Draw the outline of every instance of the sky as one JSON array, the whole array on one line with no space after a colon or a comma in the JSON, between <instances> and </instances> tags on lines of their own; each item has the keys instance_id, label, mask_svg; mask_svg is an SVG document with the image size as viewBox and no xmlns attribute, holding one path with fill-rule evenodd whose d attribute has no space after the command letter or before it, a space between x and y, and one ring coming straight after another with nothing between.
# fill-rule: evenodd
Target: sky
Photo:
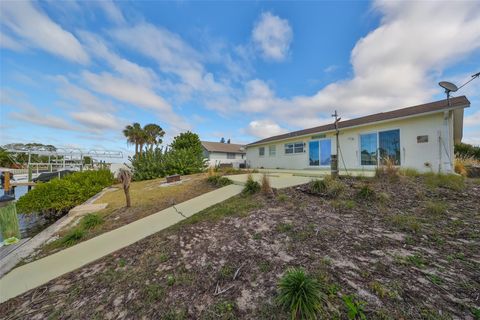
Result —
<instances>
[{"instance_id":1,"label":"sky","mask_svg":"<svg viewBox=\"0 0 480 320\"><path fill-rule=\"evenodd\" d=\"M16 142L36 142L60 146L120 150L127 154L133 150L122 135L122 128L133 122L158 124L166 131L165 144L181 132L189 130L199 134L202 140L218 141L223 137L235 143L247 143L273 135L332 122L331 114L335 110L345 119L391 110L441 99L446 97L437 82L445 80L461 85L480 69L480 2L412 1L331 1L269 2L255 1L224 2L152 1L42 1L38 2L0 1L0 145ZM464 118L464 142L480 145L480 79L476 79L453 95L466 95L472 103Z\"/></svg>"}]
</instances>

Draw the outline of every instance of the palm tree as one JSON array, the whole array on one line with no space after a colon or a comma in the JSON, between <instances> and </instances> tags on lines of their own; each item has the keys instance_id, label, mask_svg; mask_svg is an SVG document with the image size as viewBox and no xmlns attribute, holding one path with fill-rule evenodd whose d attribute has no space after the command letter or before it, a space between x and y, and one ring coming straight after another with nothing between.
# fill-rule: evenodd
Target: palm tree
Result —
<instances>
[{"instance_id":1,"label":"palm tree","mask_svg":"<svg viewBox=\"0 0 480 320\"><path fill-rule=\"evenodd\" d=\"M146 138L145 142L150 148L150 150L153 150L153 147L162 143L162 139L160 139L164 136L165 132L164 131L159 125L155 124L148 124L144 126L143 130L145 134Z\"/></svg>"},{"instance_id":2,"label":"palm tree","mask_svg":"<svg viewBox=\"0 0 480 320\"><path fill-rule=\"evenodd\" d=\"M131 125L127 125L123 131L124 136L127 138L127 143L136 145L135 146L135 156L139 156L139 150L140 142L142 141L143 131L140 124L135 122Z\"/></svg>"}]
</instances>

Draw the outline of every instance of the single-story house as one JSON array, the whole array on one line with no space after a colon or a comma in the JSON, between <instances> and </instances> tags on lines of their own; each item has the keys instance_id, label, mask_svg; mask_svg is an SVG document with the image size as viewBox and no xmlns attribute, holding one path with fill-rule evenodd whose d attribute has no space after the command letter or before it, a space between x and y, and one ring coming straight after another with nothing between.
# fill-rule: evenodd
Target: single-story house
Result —
<instances>
[{"instance_id":1,"label":"single-story house","mask_svg":"<svg viewBox=\"0 0 480 320\"><path fill-rule=\"evenodd\" d=\"M417 169L422 172L453 172L454 166L454 144L461 142L463 130L463 117L464 109L470 106L469 100L464 96L451 98L450 102L443 100L375 114L353 119L338 122L339 136L339 147L338 166L340 171L345 169L356 170L373 170L388 159L398 166ZM263 139L246 145L247 155L247 164L252 168L290 169L329 169L331 164L331 155L336 153L336 131L334 123L308 129L300 130Z\"/></svg>"},{"instance_id":2,"label":"single-story house","mask_svg":"<svg viewBox=\"0 0 480 320\"><path fill-rule=\"evenodd\" d=\"M201 141L203 149L204 156L208 161L208 166L217 166L221 164L231 164L235 167L238 168L240 164L245 163L246 152L243 145L228 143L215 142Z\"/></svg>"}]
</instances>

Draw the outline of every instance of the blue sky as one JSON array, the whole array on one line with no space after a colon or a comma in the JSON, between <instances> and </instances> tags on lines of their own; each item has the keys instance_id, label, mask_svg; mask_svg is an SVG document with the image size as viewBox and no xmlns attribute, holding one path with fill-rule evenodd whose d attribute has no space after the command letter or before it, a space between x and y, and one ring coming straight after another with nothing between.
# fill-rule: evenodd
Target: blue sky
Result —
<instances>
[{"instance_id":1,"label":"blue sky","mask_svg":"<svg viewBox=\"0 0 480 320\"><path fill-rule=\"evenodd\" d=\"M441 79L461 84L480 68L480 2L365 2L361 1L345 2L199 2L115 2L105 1L65 2L55 1L25 2L1 1L0 6L0 35L1 129L0 144L32 141L57 145L127 150L120 130L130 122L158 123L165 129L167 142L178 133L187 130L195 131L205 140L219 141L221 137L231 138L232 142L245 143L288 131L328 123L333 110L337 109L343 119L389 110L443 98L444 94L437 84ZM465 113L464 141L480 145L480 80L475 80L457 94L466 94L473 104Z\"/></svg>"}]
</instances>

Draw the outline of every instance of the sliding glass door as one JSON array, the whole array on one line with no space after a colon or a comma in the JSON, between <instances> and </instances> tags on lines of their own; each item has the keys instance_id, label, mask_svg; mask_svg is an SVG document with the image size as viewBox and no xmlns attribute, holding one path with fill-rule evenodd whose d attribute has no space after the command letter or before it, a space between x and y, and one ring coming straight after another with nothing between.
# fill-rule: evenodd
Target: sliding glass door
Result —
<instances>
[{"instance_id":1,"label":"sliding glass door","mask_svg":"<svg viewBox=\"0 0 480 320\"><path fill-rule=\"evenodd\" d=\"M331 161L331 139L325 139L323 140L314 140L309 142L309 166L329 166Z\"/></svg>"}]
</instances>

